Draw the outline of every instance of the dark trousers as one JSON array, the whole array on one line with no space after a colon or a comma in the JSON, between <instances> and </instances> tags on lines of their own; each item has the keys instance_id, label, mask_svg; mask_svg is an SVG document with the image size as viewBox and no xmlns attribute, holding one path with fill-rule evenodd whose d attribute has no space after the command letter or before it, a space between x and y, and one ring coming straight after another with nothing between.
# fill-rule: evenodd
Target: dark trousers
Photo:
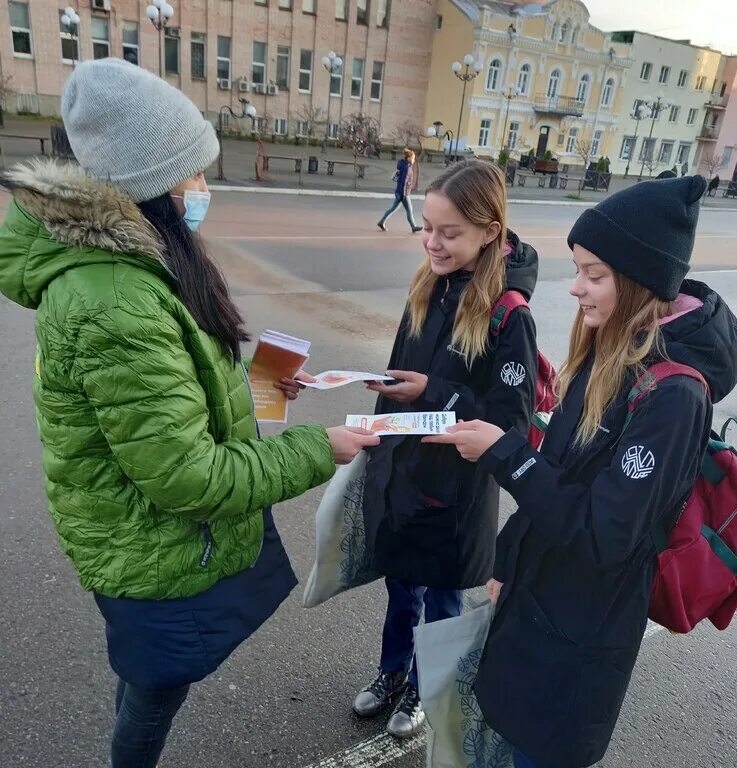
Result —
<instances>
[{"instance_id":1,"label":"dark trousers","mask_svg":"<svg viewBox=\"0 0 737 768\"><path fill-rule=\"evenodd\" d=\"M190 685L160 690L148 690L136 687L119 680L116 695L116 718L111 749L112 768L156 768L174 717L186 699Z\"/></svg>"},{"instance_id":2,"label":"dark trousers","mask_svg":"<svg viewBox=\"0 0 737 768\"><path fill-rule=\"evenodd\" d=\"M540 764L533 761L528 757L521 752L515 749L513 754L514 762L514 768L541 768Z\"/></svg>"},{"instance_id":3,"label":"dark trousers","mask_svg":"<svg viewBox=\"0 0 737 768\"><path fill-rule=\"evenodd\" d=\"M462 608L462 591L418 587L396 579L386 578L386 585L389 598L383 632L380 668L384 671L390 673L409 670L409 682L417 688L417 670L414 655L414 641L413 630L419 623L424 604L425 623L430 623L435 621L460 615Z\"/></svg>"}]
</instances>

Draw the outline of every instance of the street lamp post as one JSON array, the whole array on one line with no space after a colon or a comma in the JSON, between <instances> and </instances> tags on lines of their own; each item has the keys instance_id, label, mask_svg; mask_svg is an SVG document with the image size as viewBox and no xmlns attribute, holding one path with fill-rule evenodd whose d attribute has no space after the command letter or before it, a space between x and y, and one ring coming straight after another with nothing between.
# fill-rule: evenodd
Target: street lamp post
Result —
<instances>
[{"instance_id":1,"label":"street lamp post","mask_svg":"<svg viewBox=\"0 0 737 768\"><path fill-rule=\"evenodd\" d=\"M65 10L61 18L62 24L70 30L70 34L73 44L72 66L74 70L77 57L81 60L81 53L79 50L79 32L80 18L76 11L73 7L69 6Z\"/></svg>"},{"instance_id":2,"label":"street lamp post","mask_svg":"<svg viewBox=\"0 0 737 768\"><path fill-rule=\"evenodd\" d=\"M174 14L174 8L165 0L153 0L153 3L146 8L146 15L152 23L154 27L158 32L159 48L159 76L163 77L164 68L162 58L162 41L163 31L168 25Z\"/></svg>"},{"instance_id":3,"label":"street lamp post","mask_svg":"<svg viewBox=\"0 0 737 768\"><path fill-rule=\"evenodd\" d=\"M444 159L446 167L449 163L450 152L452 151L453 134L450 129L443 131L443 125L442 121L436 121L427 129L426 134L429 137L436 137L439 142L439 149L443 148ZM450 144L448 158L447 160L445 156L445 150L443 142L449 138Z\"/></svg>"},{"instance_id":4,"label":"street lamp post","mask_svg":"<svg viewBox=\"0 0 737 768\"><path fill-rule=\"evenodd\" d=\"M235 113L230 106L224 105L220 110L218 116L218 138L219 144L218 169L217 180L224 180L223 157L223 114L227 112L235 118L250 117L253 129L257 115L257 111L253 105L246 99L241 99L241 114Z\"/></svg>"},{"instance_id":5,"label":"street lamp post","mask_svg":"<svg viewBox=\"0 0 737 768\"><path fill-rule=\"evenodd\" d=\"M323 154L327 150L330 126L331 87L332 83L332 77L340 71L343 65L343 60L333 50L321 59L324 68L329 74L329 83L327 101L327 114L325 135L322 148Z\"/></svg>"},{"instance_id":6,"label":"street lamp post","mask_svg":"<svg viewBox=\"0 0 737 768\"><path fill-rule=\"evenodd\" d=\"M505 115L501 146L502 152L506 149L508 144L507 129L508 118L511 101L520 95L519 89L516 87L510 87L503 95L503 97L506 101Z\"/></svg>"},{"instance_id":7,"label":"street lamp post","mask_svg":"<svg viewBox=\"0 0 737 768\"><path fill-rule=\"evenodd\" d=\"M640 122L645 118L643 107L643 104L639 104L630 114L630 118L634 119L636 122L633 145L627 160L627 164L625 169L624 178L627 178L630 166L631 158L635 151L637 144L637 136Z\"/></svg>"},{"instance_id":8,"label":"street lamp post","mask_svg":"<svg viewBox=\"0 0 737 768\"><path fill-rule=\"evenodd\" d=\"M465 96L467 84L478 76L481 70L481 66L480 62L474 63L474 58L472 54L466 54L463 59L463 63L457 61L452 64L452 70L455 76L463 82L463 88L459 116L458 131L456 135L456 141L455 160L458 159L459 142L462 123L462 116L465 103Z\"/></svg>"},{"instance_id":9,"label":"street lamp post","mask_svg":"<svg viewBox=\"0 0 737 768\"><path fill-rule=\"evenodd\" d=\"M608 54L608 59L605 65L601 82L601 90L599 94L598 102L591 133L591 143L592 147L595 139L597 126L601 110L604 93L606 86L608 72L609 66L614 63L616 52L613 47L610 47Z\"/></svg>"},{"instance_id":10,"label":"street lamp post","mask_svg":"<svg viewBox=\"0 0 737 768\"><path fill-rule=\"evenodd\" d=\"M651 124L648 139L648 148L651 141L655 122L663 110L670 108L671 104L665 100L664 94L660 93L653 99L646 97L645 104L650 110ZM647 160L647 155L643 150L642 162L638 181L641 180L645 164ZM652 176L652 162L654 158L650 158L651 163L650 172L650 176Z\"/></svg>"}]
</instances>

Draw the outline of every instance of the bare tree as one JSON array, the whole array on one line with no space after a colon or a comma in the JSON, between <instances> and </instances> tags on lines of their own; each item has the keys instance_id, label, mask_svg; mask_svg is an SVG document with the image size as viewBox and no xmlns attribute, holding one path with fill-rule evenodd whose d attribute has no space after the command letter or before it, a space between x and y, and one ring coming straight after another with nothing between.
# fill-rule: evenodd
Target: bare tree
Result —
<instances>
[{"instance_id":1,"label":"bare tree","mask_svg":"<svg viewBox=\"0 0 737 768\"><path fill-rule=\"evenodd\" d=\"M6 104L7 98L11 92L11 88L12 76L8 75L0 75L0 127L4 127L4 112L6 108Z\"/></svg>"},{"instance_id":2,"label":"bare tree","mask_svg":"<svg viewBox=\"0 0 737 768\"><path fill-rule=\"evenodd\" d=\"M395 141L403 147L407 147L417 149L421 152L422 148L421 138L424 134L421 126L411 120L407 120L397 125L393 132L392 137Z\"/></svg>"},{"instance_id":3,"label":"bare tree","mask_svg":"<svg viewBox=\"0 0 737 768\"><path fill-rule=\"evenodd\" d=\"M375 118L359 113L354 113L345 118L340 125L337 145L341 148L350 149L353 155L354 167L354 188L357 188L357 163L358 157L378 156L381 148L381 126Z\"/></svg>"},{"instance_id":4,"label":"bare tree","mask_svg":"<svg viewBox=\"0 0 737 768\"><path fill-rule=\"evenodd\" d=\"M585 169L587 169L593 156L592 150L593 142L588 139L576 139L574 150L577 156L581 158Z\"/></svg>"},{"instance_id":5,"label":"bare tree","mask_svg":"<svg viewBox=\"0 0 737 768\"><path fill-rule=\"evenodd\" d=\"M718 170L724 165L723 161L723 157L721 154L717 154L713 152L710 152L701 158L701 165L706 168L708 174L708 178L711 179L715 176Z\"/></svg>"},{"instance_id":6,"label":"bare tree","mask_svg":"<svg viewBox=\"0 0 737 768\"><path fill-rule=\"evenodd\" d=\"M326 124L326 112L320 107L313 106L308 104L300 108L296 113L300 120L307 123L307 136L311 139L315 134L317 129Z\"/></svg>"}]
</instances>

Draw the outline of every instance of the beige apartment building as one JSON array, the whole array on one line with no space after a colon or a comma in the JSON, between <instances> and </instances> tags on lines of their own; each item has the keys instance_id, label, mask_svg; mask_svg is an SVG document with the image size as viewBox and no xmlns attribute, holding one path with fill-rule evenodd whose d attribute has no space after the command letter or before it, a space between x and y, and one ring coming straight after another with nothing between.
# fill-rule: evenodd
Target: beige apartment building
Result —
<instances>
[{"instance_id":1,"label":"beige apartment building","mask_svg":"<svg viewBox=\"0 0 737 768\"><path fill-rule=\"evenodd\" d=\"M323 135L329 109L330 134L336 136L340 120L356 112L378 119L385 137L391 136L397 126L409 120L421 125L424 118L436 0L189 0L170 0L173 13L164 29L158 30L147 16L147 0L80 0L71 4L79 18L79 27L63 24L66 0L0 0L0 85L4 85L6 110L58 116L60 95L65 80L78 61L109 56L123 58L158 73L193 99L203 113L214 120L224 106L241 113L241 100L246 99L257 109L262 131L284 136ZM343 66L331 75L321 61L331 50L343 59Z\"/></svg>"}]
</instances>

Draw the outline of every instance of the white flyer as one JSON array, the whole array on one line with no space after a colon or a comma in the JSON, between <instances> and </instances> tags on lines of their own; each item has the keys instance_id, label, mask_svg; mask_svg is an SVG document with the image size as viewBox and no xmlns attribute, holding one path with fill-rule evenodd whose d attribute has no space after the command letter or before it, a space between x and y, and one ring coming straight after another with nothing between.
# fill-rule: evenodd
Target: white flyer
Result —
<instances>
[{"instance_id":1,"label":"white flyer","mask_svg":"<svg viewBox=\"0 0 737 768\"><path fill-rule=\"evenodd\" d=\"M311 383L303 382L306 387L318 390L327 390L343 386L351 383L375 381L377 382L386 381L391 381L392 378L388 376L356 371L325 371L315 376L317 382Z\"/></svg>"},{"instance_id":2,"label":"white flyer","mask_svg":"<svg viewBox=\"0 0 737 768\"><path fill-rule=\"evenodd\" d=\"M447 428L456 424L456 416L454 412L446 411L439 412L414 412L371 415L348 415L345 422L346 426L362 428L380 436L399 435L427 435L442 434L446 432Z\"/></svg>"}]
</instances>

